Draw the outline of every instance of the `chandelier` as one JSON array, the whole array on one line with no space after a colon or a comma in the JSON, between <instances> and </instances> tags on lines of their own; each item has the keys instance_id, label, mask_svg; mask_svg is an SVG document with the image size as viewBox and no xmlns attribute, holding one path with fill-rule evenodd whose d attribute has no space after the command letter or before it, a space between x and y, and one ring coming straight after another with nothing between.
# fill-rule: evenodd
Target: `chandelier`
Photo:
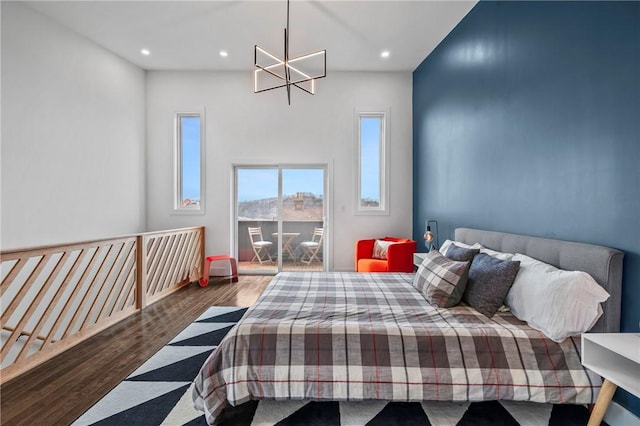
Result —
<instances>
[{"instance_id":1,"label":"chandelier","mask_svg":"<svg viewBox=\"0 0 640 426\"><path fill-rule=\"evenodd\" d=\"M312 95L315 94L315 80L326 77L326 49L292 58L289 54L289 0L287 0L286 26L284 30L284 57L283 60L254 44L254 94L280 88L286 88L288 103L291 106L291 86L295 87Z\"/></svg>"}]
</instances>

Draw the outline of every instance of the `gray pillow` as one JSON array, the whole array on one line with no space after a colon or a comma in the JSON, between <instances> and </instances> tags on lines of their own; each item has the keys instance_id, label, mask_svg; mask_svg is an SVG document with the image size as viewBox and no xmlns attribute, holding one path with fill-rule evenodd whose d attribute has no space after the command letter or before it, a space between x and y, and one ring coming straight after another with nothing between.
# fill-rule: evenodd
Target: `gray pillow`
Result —
<instances>
[{"instance_id":1,"label":"gray pillow","mask_svg":"<svg viewBox=\"0 0 640 426\"><path fill-rule=\"evenodd\" d=\"M464 293L470 263L454 261L449 259L444 256L437 250L432 250L425 256L414 277L414 285L422 294L429 303L441 308L448 308L457 305L460 301Z\"/></svg>"},{"instance_id":2,"label":"gray pillow","mask_svg":"<svg viewBox=\"0 0 640 426\"><path fill-rule=\"evenodd\" d=\"M445 255L449 259L457 261L472 261L475 255L477 255L480 251L480 249L474 249L466 248L458 246L455 243L450 246Z\"/></svg>"},{"instance_id":3,"label":"gray pillow","mask_svg":"<svg viewBox=\"0 0 640 426\"><path fill-rule=\"evenodd\" d=\"M519 261L509 261L497 259L486 254L480 253L474 257L469 271L467 284L463 299L467 303L486 316L491 317L498 311L514 281L518 271L520 263Z\"/></svg>"}]
</instances>

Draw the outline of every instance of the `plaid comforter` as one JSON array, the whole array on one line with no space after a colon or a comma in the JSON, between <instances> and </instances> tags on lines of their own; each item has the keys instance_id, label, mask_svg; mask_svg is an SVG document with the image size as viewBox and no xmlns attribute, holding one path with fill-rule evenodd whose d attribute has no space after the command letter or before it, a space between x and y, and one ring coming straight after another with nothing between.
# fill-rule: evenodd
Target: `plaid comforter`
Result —
<instances>
[{"instance_id":1,"label":"plaid comforter","mask_svg":"<svg viewBox=\"0 0 640 426\"><path fill-rule=\"evenodd\" d=\"M208 422L213 423L227 403L236 405L252 399L363 400L372 399L402 401L439 400L448 401L517 400L553 403L591 403L595 401L602 379L581 366L579 353L580 338L569 338L559 345L508 313L498 313L490 319L465 305L444 309L432 307L412 285L413 274L387 273L313 273L295 272L278 274L259 299L208 358L195 380L193 398L196 408L204 411Z\"/></svg>"}]
</instances>

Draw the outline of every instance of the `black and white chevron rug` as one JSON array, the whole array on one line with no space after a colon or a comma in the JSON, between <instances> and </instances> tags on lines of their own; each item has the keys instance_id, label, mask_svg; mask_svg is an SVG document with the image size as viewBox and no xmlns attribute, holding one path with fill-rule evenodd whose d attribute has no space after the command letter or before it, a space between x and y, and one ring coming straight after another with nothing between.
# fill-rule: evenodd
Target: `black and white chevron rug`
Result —
<instances>
[{"instance_id":1,"label":"black and white chevron rug","mask_svg":"<svg viewBox=\"0 0 640 426\"><path fill-rule=\"evenodd\" d=\"M585 406L543 404L507 401L493 401L477 403L419 402L409 403L374 401L358 402L252 401L236 407L229 407L220 418L220 424L239 426L295 425L324 426L328 425L347 426L363 425L374 426L410 425L457 426L511 425L556 426L586 425L589 414ZM209 354L244 313L247 308L227 307L211 307L170 342L78 419L73 425L165 425L169 426L190 425L207 425L203 414L194 409L191 398L191 383Z\"/></svg>"}]
</instances>

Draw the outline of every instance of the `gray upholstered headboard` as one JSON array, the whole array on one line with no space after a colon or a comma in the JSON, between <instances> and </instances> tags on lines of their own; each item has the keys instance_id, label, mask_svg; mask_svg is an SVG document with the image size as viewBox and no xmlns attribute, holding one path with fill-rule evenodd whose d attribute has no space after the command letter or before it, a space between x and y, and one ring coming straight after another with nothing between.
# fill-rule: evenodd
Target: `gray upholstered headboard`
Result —
<instances>
[{"instance_id":1,"label":"gray upholstered headboard","mask_svg":"<svg viewBox=\"0 0 640 426\"><path fill-rule=\"evenodd\" d=\"M521 235L464 228L457 228L455 232L455 240L469 244L479 243L488 248L499 251L511 253L520 253L537 259L565 270L577 270L587 272L610 294L610 298L603 304L603 314L591 331L596 332L619 332L620 326L621 295L623 260L624 253L618 250L601 246Z\"/></svg>"}]
</instances>

